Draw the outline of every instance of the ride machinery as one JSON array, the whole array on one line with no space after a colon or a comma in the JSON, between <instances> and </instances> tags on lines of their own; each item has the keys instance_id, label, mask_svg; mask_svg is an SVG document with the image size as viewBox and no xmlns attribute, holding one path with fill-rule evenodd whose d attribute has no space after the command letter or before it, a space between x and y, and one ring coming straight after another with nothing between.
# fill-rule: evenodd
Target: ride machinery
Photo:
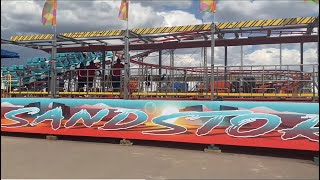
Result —
<instances>
[{"instance_id":1,"label":"ride machinery","mask_svg":"<svg viewBox=\"0 0 320 180\"><path fill-rule=\"evenodd\" d=\"M76 96L118 98L122 96L123 88L130 88L130 99L138 98L197 99L208 99L213 92L216 97L225 99L246 100L287 100L318 101L318 64L304 64L304 44L318 42L318 36L315 30L318 26L318 17L303 17L299 18L273 19L216 23L216 47L224 47L225 52L224 65L215 65L213 70L208 66L206 49L211 46L211 24L192 25L168 27L134 29L130 30L130 78L129 84L125 85L120 78L121 87L117 91L113 85L112 73L114 70L112 65L118 59L122 59L124 52L123 36L126 31L122 30L62 33L57 36L56 76L55 80L56 86L56 96ZM7 84L7 96L47 96L51 90L50 80L52 76L51 55L47 57L37 57L27 60L25 65L16 65L0 68L3 74L2 81ZM300 63L295 65L291 64L282 65L281 47L279 64L273 65L249 65L243 66L243 51L239 53L240 66L228 65L228 46L239 46L267 44L287 44L290 43L300 43ZM12 36L10 40L2 40L1 44L13 44L51 52L53 34L41 34L39 35ZM202 65L198 67L178 67L174 65L175 55L175 49L192 48L201 51L202 57L196 60ZM170 65L162 65L165 60L162 56L170 57ZM215 89L210 89L213 82ZM212 72L214 79L210 79Z\"/></svg>"},{"instance_id":2,"label":"ride machinery","mask_svg":"<svg viewBox=\"0 0 320 180\"><path fill-rule=\"evenodd\" d=\"M53 34L12 36L10 40L1 40L1 44L12 44L41 50L53 54L47 57L37 57L26 60L26 64L2 67L2 81L7 88L1 101L1 132L30 133L57 135L102 137L123 139L121 143L126 143L130 139L206 144L215 151L219 145L245 146L290 149L319 152L319 104L318 85L318 64L306 64L304 60L305 53L318 53L313 49L305 50L305 43L318 43L318 17L302 17L297 18L275 19L214 23L215 28L210 24L206 24L166 27L133 29L129 30L129 55L127 39L125 30L115 30L61 33L53 38ZM279 63L265 66L263 60L256 58L255 63L244 61L242 47L263 44L279 45ZM282 44L300 44L300 63L282 63ZM219 55L219 61L224 60L222 64L209 64L207 58L209 46L214 53L215 46L224 52L224 57ZM239 59L239 65L230 64L227 51L233 46L240 46L240 53L232 56ZM308 62L319 62L319 55L309 55ZM197 66L179 67L177 61L187 64L200 64ZM179 49L187 49L188 55L178 56ZM201 51L201 57L196 58L197 51Z\"/></svg>"}]
</instances>

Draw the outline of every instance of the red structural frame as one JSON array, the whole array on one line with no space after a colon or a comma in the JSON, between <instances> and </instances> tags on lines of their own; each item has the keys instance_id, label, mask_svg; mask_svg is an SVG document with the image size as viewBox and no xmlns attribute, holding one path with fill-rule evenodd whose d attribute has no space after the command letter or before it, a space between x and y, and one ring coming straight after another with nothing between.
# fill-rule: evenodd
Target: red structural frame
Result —
<instances>
[{"instance_id":1,"label":"red structural frame","mask_svg":"<svg viewBox=\"0 0 320 180\"><path fill-rule=\"evenodd\" d=\"M269 44L292 43L299 43L318 42L318 35L305 35L303 36L295 36L273 37L258 37L239 39L215 39L215 47L228 46L252 45ZM188 41L181 42L177 41L173 42L168 42L149 44L130 44L129 49L132 50L150 50L173 49L190 48L207 47L211 47L211 41L209 40L205 41L192 41L188 42ZM58 53L75 52L79 52L102 51L120 51L124 49L124 45L88 45L90 46L68 47L58 47L57 50ZM41 50L43 50L47 52L51 52L52 48L46 48Z\"/></svg>"}]
</instances>

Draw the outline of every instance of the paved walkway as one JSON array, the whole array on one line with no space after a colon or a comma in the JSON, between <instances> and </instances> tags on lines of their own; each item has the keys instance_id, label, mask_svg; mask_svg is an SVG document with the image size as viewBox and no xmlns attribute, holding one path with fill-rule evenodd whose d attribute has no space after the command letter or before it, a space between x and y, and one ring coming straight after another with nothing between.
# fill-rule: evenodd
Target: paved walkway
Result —
<instances>
[{"instance_id":1,"label":"paved walkway","mask_svg":"<svg viewBox=\"0 0 320 180\"><path fill-rule=\"evenodd\" d=\"M110 178L137 178L157 180L164 179L319 179L319 173L318 166L314 165L312 161L295 159L227 153L207 153L200 151L159 147L141 146L136 145L132 146L122 146L114 144L91 142L82 142L61 140L55 141L41 139L1 136L1 178Z\"/></svg>"}]
</instances>

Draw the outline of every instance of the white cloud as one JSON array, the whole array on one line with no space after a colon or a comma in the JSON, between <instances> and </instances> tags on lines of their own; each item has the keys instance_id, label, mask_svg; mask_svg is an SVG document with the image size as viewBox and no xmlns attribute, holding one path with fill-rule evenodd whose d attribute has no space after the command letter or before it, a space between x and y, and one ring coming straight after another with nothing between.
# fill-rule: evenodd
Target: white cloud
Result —
<instances>
[{"instance_id":1,"label":"white cloud","mask_svg":"<svg viewBox=\"0 0 320 180\"><path fill-rule=\"evenodd\" d=\"M175 26L184 25L201 24L202 22L202 21L196 18L194 14L190 14L190 13L184 11L176 10L177 11L164 12L160 12L156 14L163 17L163 21L162 26Z\"/></svg>"},{"instance_id":2,"label":"white cloud","mask_svg":"<svg viewBox=\"0 0 320 180\"><path fill-rule=\"evenodd\" d=\"M131 2L136 2L142 4L140 5L152 7L155 9L159 9L164 10L162 9L169 8L182 9L186 9L191 7L192 5L192 0L134 0Z\"/></svg>"},{"instance_id":3,"label":"white cloud","mask_svg":"<svg viewBox=\"0 0 320 180\"><path fill-rule=\"evenodd\" d=\"M103 30L124 29L126 26L126 22L118 20L118 14L121 1L87 1L77 0L72 3L69 1L58 1L57 20L57 28L58 32L88 31ZM20 33L28 34L29 33L51 33L52 29L41 25L41 14L44 1L1 1L1 19L3 20L1 23L1 33L7 38L12 35L16 35ZM160 9L158 7L168 6L168 1L155 1L149 2L136 0L130 3L129 14L129 28L158 27L164 25L177 25L173 23L183 24L185 25L191 23L202 23L194 17L194 15L184 11ZM180 2L178 1L170 2L170 6L180 8L189 7L193 1L188 0L184 0Z\"/></svg>"},{"instance_id":4,"label":"white cloud","mask_svg":"<svg viewBox=\"0 0 320 180\"><path fill-rule=\"evenodd\" d=\"M218 21L222 22L223 21L230 21L249 20L258 19L279 18L285 18L298 17L311 16L315 15L319 13L319 6L312 3L306 3L303 1L284 0L274 1L268 1L255 1L252 3L249 1L219 1L217 7L217 11L216 16Z\"/></svg>"},{"instance_id":5,"label":"white cloud","mask_svg":"<svg viewBox=\"0 0 320 180\"><path fill-rule=\"evenodd\" d=\"M68 1L59 1L58 8L58 32L71 32L118 29L124 29L126 25L126 21L121 21L117 19L120 2L119 0L109 1L88 1L78 0L71 3ZM129 12L130 16L129 27L134 28L169 26L195 24L200 24L201 20L195 10L191 10L199 7L194 6L196 2L189 0L170 1L166 0L133 0L130 5ZM252 3L249 1L218 1L216 18L218 22L227 21L249 20L258 19L309 16L316 15L319 11L319 7L310 3L286 1L256 1ZM36 33L50 33L53 29L41 25L41 12L44 1L1 1L1 28L2 38L8 39L12 35ZM274 64L279 62L279 45L262 45L258 46L244 46L244 65L259 64ZM200 47L195 54L192 53L197 49L183 49L175 51L175 62L176 66L199 66L201 59ZM299 50L299 44L283 44L283 64L293 63L297 65L300 61ZM306 63L317 63L316 43L307 43L305 46L304 57ZM228 65L240 65L240 47L228 47ZM224 65L224 47L215 48L215 59L216 65ZM148 57L145 62L158 63L157 57ZM208 63L210 67L210 49L208 48ZM169 58L167 58L163 64L169 65ZM163 55L163 60L164 58L168 55Z\"/></svg>"}]
</instances>

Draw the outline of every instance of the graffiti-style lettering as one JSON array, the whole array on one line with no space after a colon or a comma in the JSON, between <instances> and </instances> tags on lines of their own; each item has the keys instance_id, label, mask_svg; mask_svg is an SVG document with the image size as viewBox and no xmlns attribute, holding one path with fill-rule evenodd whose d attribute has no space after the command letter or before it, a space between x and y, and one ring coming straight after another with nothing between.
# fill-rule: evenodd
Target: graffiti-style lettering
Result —
<instances>
[{"instance_id":1,"label":"graffiti-style lettering","mask_svg":"<svg viewBox=\"0 0 320 180\"><path fill-rule=\"evenodd\" d=\"M61 107L57 107L48 111L42 115L37 117L32 123L29 124L32 126L34 126L47 120L51 120L51 123L52 129L56 130L60 128L62 119L64 118L62 114L62 110Z\"/></svg>"},{"instance_id":2,"label":"graffiti-style lettering","mask_svg":"<svg viewBox=\"0 0 320 180\"><path fill-rule=\"evenodd\" d=\"M17 115L27 113L30 115L32 115L36 114L40 112L40 109L36 107L29 107L27 108L22 108L17 110L13 110L4 114L4 117L7 119L17 122L18 123L12 124L1 124L1 127L11 128L15 128L27 126L29 123L30 122L22 118L16 117Z\"/></svg>"},{"instance_id":3,"label":"graffiti-style lettering","mask_svg":"<svg viewBox=\"0 0 320 180\"><path fill-rule=\"evenodd\" d=\"M148 115L144 112L139 110L129 109L124 109L126 110L120 109L118 109L114 112L120 112L122 113L118 114L113 118L109 121L104 124L103 126L98 128L98 129L103 130L119 130L131 128L142 124L146 122L148 119ZM119 124L123 121L126 119L127 119L130 113L134 114L136 117L135 119L129 122Z\"/></svg>"},{"instance_id":4,"label":"graffiti-style lettering","mask_svg":"<svg viewBox=\"0 0 320 180\"><path fill-rule=\"evenodd\" d=\"M201 136L206 134L210 132L215 127L219 125L226 116L234 116L244 114L249 114L253 112L246 110L236 110L234 111L222 111L200 112L183 112L166 115L154 118L152 121L155 124L165 127L169 129L162 130L144 131L143 134L158 135L168 135L181 134L187 131L185 127L166 122L167 120L175 118L185 118L189 120L195 120L200 119L206 117L214 117L210 119L204 125L197 130L197 135ZM216 118L216 116L220 116L220 118Z\"/></svg>"},{"instance_id":5,"label":"graffiti-style lettering","mask_svg":"<svg viewBox=\"0 0 320 180\"><path fill-rule=\"evenodd\" d=\"M250 114L240 115L236 117L235 117L230 120L231 124L226 130L226 133L230 136L242 138L254 137L261 136L274 130L281 124L281 119L279 116L268 114L258 113L254 113L256 114ZM264 119L268 121L262 126L258 128L246 131L240 131L240 128L246 124L256 121L258 119Z\"/></svg>"},{"instance_id":6,"label":"graffiti-style lettering","mask_svg":"<svg viewBox=\"0 0 320 180\"><path fill-rule=\"evenodd\" d=\"M196 134L198 136L203 136L211 132L215 127L219 126L220 123L224 120L225 116L216 116L210 119L204 124L199 128L197 129Z\"/></svg>"},{"instance_id":7,"label":"graffiti-style lettering","mask_svg":"<svg viewBox=\"0 0 320 180\"><path fill-rule=\"evenodd\" d=\"M82 120L83 124L87 127L89 128L96 123L100 122L103 118L109 114L109 110L107 109L103 109L98 112L92 117L91 116L86 109L83 109L73 115L65 124L64 127L66 128L70 128L74 126L79 120Z\"/></svg>"},{"instance_id":8,"label":"graffiti-style lettering","mask_svg":"<svg viewBox=\"0 0 320 180\"><path fill-rule=\"evenodd\" d=\"M302 122L301 122L292 128L283 129L278 131L278 132L283 133L281 137L284 140L289 140L294 139L300 136L303 137L307 138L312 141L316 141L319 142L319 127L315 127L319 122L319 116L317 115L308 115L304 118L311 118L307 120Z\"/></svg>"},{"instance_id":9,"label":"graffiti-style lettering","mask_svg":"<svg viewBox=\"0 0 320 180\"><path fill-rule=\"evenodd\" d=\"M161 116L153 117L151 121L155 127L142 132L140 129L133 129L140 133L150 135L175 135L182 134L188 131L189 126L185 125L191 123L182 121L198 121L193 123L197 127L196 131L189 129L189 131L195 133L196 136L206 136L217 128L225 129L225 133L229 136L237 138L242 138L259 137L271 132L276 132L276 134L281 133L281 140L291 140L301 138L305 138L315 142L319 142L319 114L308 114L301 118L302 114L293 113L287 112L276 115L265 113L255 113L257 110L225 110L223 111L207 111L203 112L195 111L180 112ZM50 128L57 131L62 126L66 128L72 128L78 124L85 127L90 128L100 122L110 114L110 109L95 109L96 114L90 114L91 110L83 109L72 114L71 118L65 119L65 123L62 123L63 118L63 111L61 106L50 110L41 115L39 107L26 107L4 113L1 125L2 128L16 128L28 126L29 122L32 127L47 121L52 121L44 126L44 128ZM147 114L141 110L131 109L113 108L115 113L113 117L108 118L109 121L105 122L98 127L99 130L110 131L123 130L136 127L150 120ZM262 120L263 124L257 127L247 126L252 123L254 124ZM278 129L282 122L286 129ZM292 123L286 123L293 117ZM15 107L7 104L8 107ZM68 116L71 115L69 110L68 112ZM28 114L33 116L25 116Z\"/></svg>"},{"instance_id":10,"label":"graffiti-style lettering","mask_svg":"<svg viewBox=\"0 0 320 180\"><path fill-rule=\"evenodd\" d=\"M238 115L251 113L253 112L249 111L236 110L234 111L219 111L219 116L218 114L212 118L210 119L199 128L197 129L196 134L198 136L203 136L210 133L213 129L221 124L225 118L225 117L232 116L238 116ZM203 115L202 117L204 117Z\"/></svg>"}]
</instances>

